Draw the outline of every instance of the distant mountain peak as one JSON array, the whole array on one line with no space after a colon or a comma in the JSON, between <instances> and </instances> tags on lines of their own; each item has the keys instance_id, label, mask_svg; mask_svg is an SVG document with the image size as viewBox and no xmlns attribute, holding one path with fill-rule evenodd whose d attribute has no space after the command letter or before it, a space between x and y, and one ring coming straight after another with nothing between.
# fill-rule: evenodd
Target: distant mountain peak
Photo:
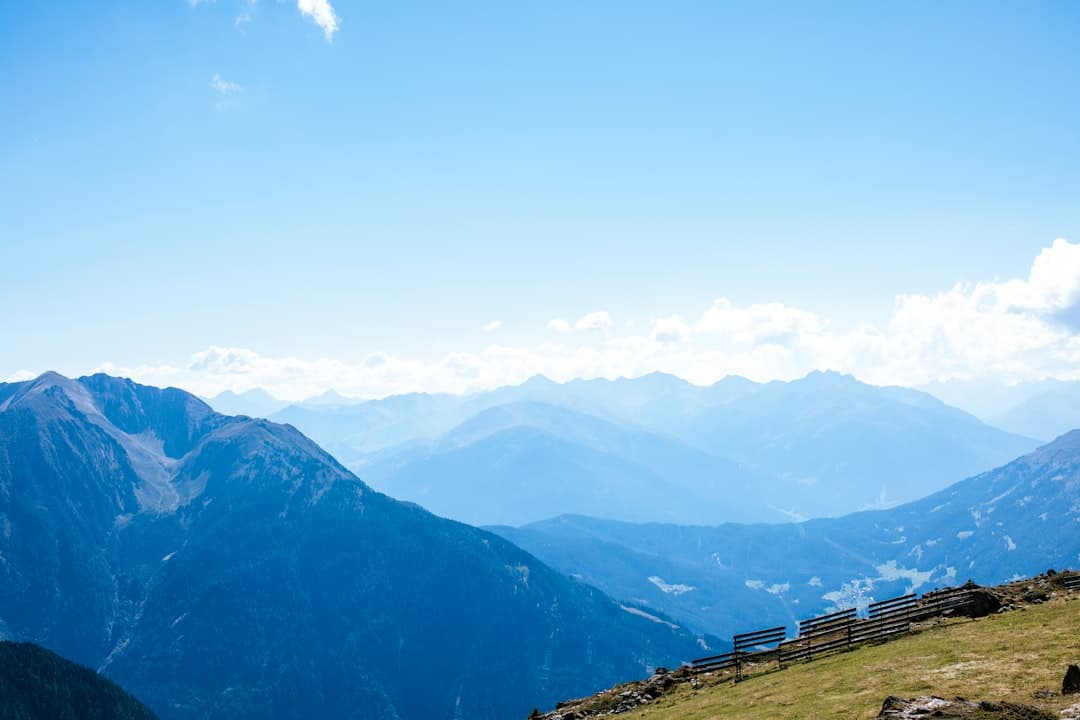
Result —
<instances>
[{"instance_id":1,"label":"distant mountain peak","mask_svg":"<svg viewBox=\"0 0 1080 720\"><path fill-rule=\"evenodd\" d=\"M16 384L19 388L0 405L0 410L5 410L25 403L30 402L54 389L59 389L80 411L93 413L97 412L93 401L86 390L76 381L54 371L48 371L31 380Z\"/></svg>"},{"instance_id":2,"label":"distant mountain peak","mask_svg":"<svg viewBox=\"0 0 1080 720\"><path fill-rule=\"evenodd\" d=\"M341 405L356 404L358 400L343 395L334 389L330 388L322 393L302 401L301 404L312 405Z\"/></svg>"},{"instance_id":3,"label":"distant mountain peak","mask_svg":"<svg viewBox=\"0 0 1080 720\"><path fill-rule=\"evenodd\" d=\"M36 387L66 383L72 381L58 372L50 370L42 373L36 378L30 381L32 386Z\"/></svg>"},{"instance_id":4,"label":"distant mountain peak","mask_svg":"<svg viewBox=\"0 0 1080 720\"><path fill-rule=\"evenodd\" d=\"M756 384L751 380L742 375L734 374L728 374L713 383L714 386L728 383L735 384Z\"/></svg>"},{"instance_id":5,"label":"distant mountain peak","mask_svg":"<svg viewBox=\"0 0 1080 720\"><path fill-rule=\"evenodd\" d=\"M547 387L559 385L560 384L543 374L535 374L524 381L520 386L523 388L530 388Z\"/></svg>"},{"instance_id":6,"label":"distant mountain peak","mask_svg":"<svg viewBox=\"0 0 1080 720\"><path fill-rule=\"evenodd\" d=\"M829 369L824 370L813 370L804 377L793 382L801 382L837 384L864 384L852 375Z\"/></svg>"},{"instance_id":7,"label":"distant mountain peak","mask_svg":"<svg viewBox=\"0 0 1080 720\"><path fill-rule=\"evenodd\" d=\"M225 390L210 398L211 402L226 399L243 399L251 401L280 403L281 400L262 388L257 387L241 392L237 392L230 390Z\"/></svg>"},{"instance_id":8,"label":"distant mountain peak","mask_svg":"<svg viewBox=\"0 0 1080 720\"><path fill-rule=\"evenodd\" d=\"M632 381L643 382L651 384L682 387L692 385L688 381L676 375L659 371L652 372L632 379Z\"/></svg>"}]
</instances>

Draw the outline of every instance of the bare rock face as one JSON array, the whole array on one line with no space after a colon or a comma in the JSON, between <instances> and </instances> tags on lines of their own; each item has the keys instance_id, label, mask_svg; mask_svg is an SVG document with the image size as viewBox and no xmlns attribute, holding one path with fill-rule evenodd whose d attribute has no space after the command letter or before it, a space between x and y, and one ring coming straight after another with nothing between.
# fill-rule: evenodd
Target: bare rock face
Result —
<instances>
[{"instance_id":1,"label":"bare rock face","mask_svg":"<svg viewBox=\"0 0 1080 720\"><path fill-rule=\"evenodd\" d=\"M656 700L677 685L688 684L692 687L698 687L698 681L691 670L685 667L672 671L660 667L648 679L622 685L586 698L559 703L553 711L543 714L530 715L530 720L582 720L631 712Z\"/></svg>"},{"instance_id":2,"label":"bare rock face","mask_svg":"<svg viewBox=\"0 0 1080 720\"><path fill-rule=\"evenodd\" d=\"M902 720L920 718L927 716L937 716L938 711L950 707L953 703L942 698L932 696L916 698L908 700L889 695L885 700L877 720Z\"/></svg>"},{"instance_id":3,"label":"bare rock face","mask_svg":"<svg viewBox=\"0 0 1080 720\"><path fill-rule=\"evenodd\" d=\"M1002 605L1001 599L993 592L987 589L980 588L972 591L970 604L960 611L966 616L974 618L983 617L997 612L1001 609Z\"/></svg>"},{"instance_id":4,"label":"bare rock face","mask_svg":"<svg viewBox=\"0 0 1080 720\"><path fill-rule=\"evenodd\" d=\"M936 697L921 697L908 700L890 696L885 701L876 720L924 720L929 717L950 720L1059 720L1056 716L1034 707L1005 702L994 702L984 701L976 703L959 698L952 700Z\"/></svg>"},{"instance_id":5,"label":"bare rock face","mask_svg":"<svg viewBox=\"0 0 1080 720\"><path fill-rule=\"evenodd\" d=\"M1067 670L1063 680L1062 691L1062 695L1080 694L1080 668L1076 665L1070 665Z\"/></svg>"}]
</instances>

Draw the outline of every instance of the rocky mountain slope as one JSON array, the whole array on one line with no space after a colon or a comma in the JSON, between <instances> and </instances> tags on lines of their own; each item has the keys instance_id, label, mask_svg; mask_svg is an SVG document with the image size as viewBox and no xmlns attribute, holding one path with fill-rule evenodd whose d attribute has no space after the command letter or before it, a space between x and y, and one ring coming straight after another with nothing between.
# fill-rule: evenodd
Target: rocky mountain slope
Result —
<instances>
[{"instance_id":1,"label":"rocky mountain slope","mask_svg":"<svg viewBox=\"0 0 1080 720\"><path fill-rule=\"evenodd\" d=\"M221 416L187 392L151 388L103 375L72 380L50 373L30 382L0 385L0 635L39 642L118 680L165 718L488 718L503 717L698 653L697 638L652 615L639 612L555 571L496 535L445 520L373 491L294 428L262 420Z\"/></svg>"}]
</instances>

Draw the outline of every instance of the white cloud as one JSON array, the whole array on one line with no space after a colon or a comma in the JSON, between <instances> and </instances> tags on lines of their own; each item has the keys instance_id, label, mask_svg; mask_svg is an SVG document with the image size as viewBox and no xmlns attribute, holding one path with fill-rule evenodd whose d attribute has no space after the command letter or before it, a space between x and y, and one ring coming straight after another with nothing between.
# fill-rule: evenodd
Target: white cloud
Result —
<instances>
[{"instance_id":1,"label":"white cloud","mask_svg":"<svg viewBox=\"0 0 1080 720\"><path fill-rule=\"evenodd\" d=\"M493 320L481 326L481 330L485 332L491 332L497 330L502 327L502 321L498 320Z\"/></svg>"},{"instance_id":2,"label":"white cloud","mask_svg":"<svg viewBox=\"0 0 1080 720\"><path fill-rule=\"evenodd\" d=\"M1059 239L1035 258L1026 279L958 285L936 295L906 295L898 298L891 318L879 337L882 359L877 373L898 382L918 383L941 379L995 376L1018 380L1065 374L1075 377L1080 366L1080 255L1080 245Z\"/></svg>"},{"instance_id":3,"label":"white cloud","mask_svg":"<svg viewBox=\"0 0 1080 720\"><path fill-rule=\"evenodd\" d=\"M226 96L242 92L244 88L240 85L234 82L227 81L221 77L220 73L215 73L210 81L209 86L221 96Z\"/></svg>"},{"instance_id":4,"label":"white cloud","mask_svg":"<svg viewBox=\"0 0 1080 720\"><path fill-rule=\"evenodd\" d=\"M1014 311L1029 311L1044 315L1051 315L1073 309L1080 301L1080 244L1073 244L1059 238L1048 248L1043 249L1033 262L1029 277L1025 280L1016 280L989 287L1004 309Z\"/></svg>"},{"instance_id":5,"label":"white cloud","mask_svg":"<svg viewBox=\"0 0 1080 720\"><path fill-rule=\"evenodd\" d=\"M546 324L560 335L539 339L539 344L513 347L496 345L423 359L380 352L349 362L328 358L269 357L247 348L214 347L194 354L186 364L149 366L101 366L105 369L156 384L175 384L205 394L262 387L286 399L300 399L333 387L346 395L372 397L411 391L465 392L518 383L537 373L562 381L578 378L638 376L655 371L668 372L704 385L732 373L758 381L796 379L815 369L834 369L877 384L919 385L937 379L984 377L1014 381L1050 377L1080 380L1080 332L1067 322L1080 304L1080 247L1060 239L1036 257L1026 278L955 286L936 295L900 295L888 316L854 327L840 328L816 312L779 303L738 304L727 298L719 298L697 316L674 315L616 330L609 312L589 312L572 323L560 318Z\"/></svg>"},{"instance_id":6,"label":"white cloud","mask_svg":"<svg viewBox=\"0 0 1080 720\"><path fill-rule=\"evenodd\" d=\"M332 42L334 36L340 27L340 19L329 0L297 0L296 5L298 11L304 16L310 19L321 28L327 41ZM259 0L244 0L245 7L236 17L234 23L238 30L244 33L244 25L252 21ZM213 4L217 0L187 0L191 7Z\"/></svg>"},{"instance_id":7,"label":"white cloud","mask_svg":"<svg viewBox=\"0 0 1080 720\"><path fill-rule=\"evenodd\" d=\"M569 323L563 319L556 318L548 322L546 328L560 332L568 332L572 329Z\"/></svg>"},{"instance_id":8,"label":"white cloud","mask_svg":"<svg viewBox=\"0 0 1080 720\"><path fill-rule=\"evenodd\" d=\"M253 20L257 5L258 0L245 0L245 6L235 18L234 23L237 30L243 34L246 34L245 25Z\"/></svg>"},{"instance_id":9,"label":"white cloud","mask_svg":"<svg viewBox=\"0 0 1080 720\"><path fill-rule=\"evenodd\" d=\"M578 319L574 325L574 329L579 330L607 330L611 328L613 324L612 318L608 312L604 311L596 311L587 314Z\"/></svg>"},{"instance_id":10,"label":"white cloud","mask_svg":"<svg viewBox=\"0 0 1080 720\"><path fill-rule=\"evenodd\" d=\"M679 315L674 315L657 320L653 323L650 335L653 340L660 342L678 342L686 340L690 334L690 328Z\"/></svg>"},{"instance_id":11,"label":"white cloud","mask_svg":"<svg viewBox=\"0 0 1080 720\"><path fill-rule=\"evenodd\" d=\"M4 382L12 383L17 382L22 382L36 378L41 373L37 373L23 369L15 372L3 381Z\"/></svg>"},{"instance_id":12,"label":"white cloud","mask_svg":"<svg viewBox=\"0 0 1080 720\"><path fill-rule=\"evenodd\" d=\"M333 8L328 0L297 0L297 7L302 14L309 17L322 28L327 41L332 41L334 35L339 28L340 21Z\"/></svg>"},{"instance_id":13,"label":"white cloud","mask_svg":"<svg viewBox=\"0 0 1080 720\"><path fill-rule=\"evenodd\" d=\"M695 325L694 330L699 333L713 333L723 335L738 343L749 344L770 344L785 345L804 335L822 333L823 323L815 314L806 311L788 307L780 303L754 304L747 307L737 307L727 298L718 298Z\"/></svg>"}]
</instances>

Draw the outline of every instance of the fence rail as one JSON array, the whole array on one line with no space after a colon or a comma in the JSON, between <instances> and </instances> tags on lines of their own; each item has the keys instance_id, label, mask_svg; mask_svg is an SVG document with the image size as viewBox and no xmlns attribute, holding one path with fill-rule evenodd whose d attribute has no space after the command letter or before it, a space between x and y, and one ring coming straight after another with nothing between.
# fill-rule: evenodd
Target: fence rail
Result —
<instances>
[{"instance_id":1,"label":"fence rail","mask_svg":"<svg viewBox=\"0 0 1080 720\"><path fill-rule=\"evenodd\" d=\"M752 657L763 659L775 653L779 658L779 648L766 648L762 646L777 645L783 641L786 635L786 626L780 626L733 636L733 644L735 659L735 670L736 680L742 679L742 667L745 661Z\"/></svg>"},{"instance_id":2,"label":"fence rail","mask_svg":"<svg viewBox=\"0 0 1080 720\"><path fill-rule=\"evenodd\" d=\"M1080 589L1080 573L1062 576L1061 580L1062 584L1066 589L1072 590L1076 590Z\"/></svg>"},{"instance_id":3,"label":"fence rail","mask_svg":"<svg viewBox=\"0 0 1080 720\"><path fill-rule=\"evenodd\" d=\"M914 592L906 595L870 604L868 608L868 618L875 619L882 616L886 616L909 610L917 604L918 599Z\"/></svg>"},{"instance_id":4,"label":"fence rail","mask_svg":"<svg viewBox=\"0 0 1080 720\"><path fill-rule=\"evenodd\" d=\"M779 660L780 664L805 659L812 659L815 654L820 655L837 649L850 647L852 640L852 630L857 620L855 607L798 622L799 636L781 643L779 647Z\"/></svg>"},{"instance_id":5,"label":"fence rail","mask_svg":"<svg viewBox=\"0 0 1080 720\"><path fill-rule=\"evenodd\" d=\"M856 608L849 608L826 615L799 621L799 636L804 637L831 631L836 627L850 625L856 618Z\"/></svg>"}]
</instances>

